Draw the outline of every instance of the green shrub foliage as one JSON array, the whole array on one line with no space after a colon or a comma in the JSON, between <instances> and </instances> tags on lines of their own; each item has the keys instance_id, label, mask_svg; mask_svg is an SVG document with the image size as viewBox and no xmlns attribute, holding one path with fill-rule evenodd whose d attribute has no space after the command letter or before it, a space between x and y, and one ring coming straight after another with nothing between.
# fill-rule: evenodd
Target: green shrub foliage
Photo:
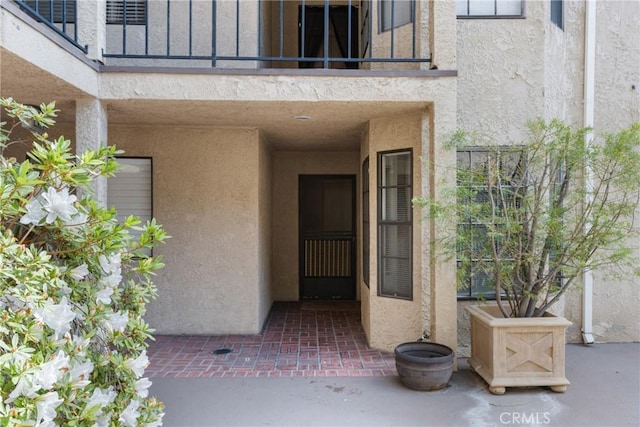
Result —
<instances>
[{"instance_id":1,"label":"green shrub foliage","mask_svg":"<svg viewBox=\"0 0 640 427\"><path fill-rule=\"evenodd\" d=\"M112 146L73 155L70 141L62 137L49 141L46 129L54 124L55 104L41 105L39 109L20 104L9 98L0 100L4 118L0 135L0 309L0 425L21 426L161 426L163 405L147 393L151 382L143 375L148 363L146 349L152 330L143 319L146 304L157 295L151 279L154 271L164 266L159 258L143 254L168 237L154 220L143 225L135 216L118 223L115 210L103 207L92 198L91 184L100 177L112 176L117 169L116 155L120 153ZM7 146L19 142L15 135L28 133L31 150L23 162L3 156ZM139 237L132 238L131 230L140 231Z\"/></svg>"}]
</instances>

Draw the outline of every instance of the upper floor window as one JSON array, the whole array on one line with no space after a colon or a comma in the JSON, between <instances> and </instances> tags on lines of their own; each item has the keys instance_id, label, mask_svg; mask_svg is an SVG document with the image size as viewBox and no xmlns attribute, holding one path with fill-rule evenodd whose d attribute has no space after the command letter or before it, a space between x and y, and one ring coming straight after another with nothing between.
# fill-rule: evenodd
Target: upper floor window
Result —
<instances>
[{"instance_id":1,"label":"upper floor window","mask_svg":"<svg viewBox=\"0 0 640 427\"><path fill-rule=\"evenodd\" d=\"M520 17L524 16L524 0L456 0L456 13L458 17L481 17L485 18L498 17Z\"/></svg>"},{"instance_id":2,"label":"upper floor window","mask_svg":"<svg viewBox=\"0 0 640 427\"><path fill-rule=\"evenodd\" d=\"M564 7L564 0L551 0L550 8L551 10L551 21L561 29L565 28L564 27L563 17Z\"/></svg>"},{"instance_id":3,"label":"upper floor window","mask_svg":"<svg viewBox=\"0 0 640 427\"><path fill-rule=\"evenodd\" d=\"M106 5L107 24L116 24L121 25L126 23L128 25L146 25L147 5L147 0L107 0Z\"/></svg>"},{"instance_id":4,"label":"upper floor window","mask_svg":"<svg viewBox=\"0 0 640 427\"><path fill-rule=\"evenodd\" d=\"M44 19L52 23L57 23L72 24L76 22L76 0L26 0L25 2L32 10L37 12Z\"/></svg>"},{"instance_id":5,"label":"upper floor window","mask_svg":"<svg viewBox=\"0 0 640 427\"><path fill-rule=\"evenodd\" d=\"M381 32L387 31L409 23L413 22L414 8L415 0L380 0L379 4L380 16L380 28Z\"/></svg>"}]
</instances>

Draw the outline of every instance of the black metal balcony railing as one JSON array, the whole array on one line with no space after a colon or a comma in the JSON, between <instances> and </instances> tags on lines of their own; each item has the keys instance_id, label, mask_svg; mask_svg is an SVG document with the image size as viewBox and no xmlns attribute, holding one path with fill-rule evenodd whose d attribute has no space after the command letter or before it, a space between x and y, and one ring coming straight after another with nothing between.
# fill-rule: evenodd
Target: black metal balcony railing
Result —
<instances>
[{"instance_id":1,"label":"black metal balcony railing","mask_svg":"<svg viewBox=\"0 0 640 427\"><path fill-rule=\"evenodd\" d=\"M107 63L138 65L175 64L185 65L185 61L200 64L204 61L214 67L245 66L250 63L249 67L316 68L358 68L367 63L413 63L430 62L430 58L417 55L418 36L416 21L417 0L223 0L124 0L118 1L106 0L106 47L102 53ZM86 53L87 49L78 39L78 27L82 27L81 18L90 14L77 13L79 8L95 2L84 4L75 0L15 0L22 9L58 32ZM372 22L373 8L377 8L377 22Z\"/></svg>"},{"instance_id":2,"label":"black metal balcony railing","mask_svg":"<svg viewBox=\"0 0 640 427\"><path fill-rule=\"evenodd\" d=\"M82 46L78 41L78 26L76 25L77 17L77 0L16 0L20 7L40 22L47 26L59 34L65 39L84 53L88 53L88 45Z\"/></svg>"}]
</instances>

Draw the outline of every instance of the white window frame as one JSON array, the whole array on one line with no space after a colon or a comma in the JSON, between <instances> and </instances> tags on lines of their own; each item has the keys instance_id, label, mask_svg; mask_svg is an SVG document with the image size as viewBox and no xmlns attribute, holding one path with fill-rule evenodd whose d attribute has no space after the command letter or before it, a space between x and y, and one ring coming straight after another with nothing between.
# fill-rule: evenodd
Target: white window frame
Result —
<instances>
[{"instance_id":1,"label":"white window frame","mask_svg":"<svg viewBox=\"0 0 640 427\"><path fill-rule=\"evenodd\" d=\"M413 300L413 218L411 204L411 199L413 195L413 149L403 149L390 151L378 152L378 158L377 185L378 189L377 210L378 222L377 220L378 236L377 240L378 252L377 258L378 266L378 296ZM393 175L391 182L385 182L385 176L386 158L392 158L398 156L408 156L409 168L405 183L398 179L399 175ZM391 270L384 269L389 261L389 266L397 268L405 263L404 273L408 275L407 289L403 290L400 285L402 277L393 275ZM405 218L400 218L400 213L403 209L407 209ZM406 256L402 256L402 244L406 244ZM409 239L404 241L398 240L405 233ZM403 194L408 195L408 200L399 196ZM385 236L390 238L389 242L385 241ZM387 254L386 248L392 248ZM408 205L403 206L405 201Z\"/></svg>"},{"instance_id":2,"label":"white window frame","mask_svg":"<svg viewBox=\"0 0 640 427\"><path fill-rule=\"evenodd\" d=\"M458 18L465 18L478 19L487 18L491 19L502 18L525 18L525 0L456 0L456 13Z\"/></svg>"}]
</instances>

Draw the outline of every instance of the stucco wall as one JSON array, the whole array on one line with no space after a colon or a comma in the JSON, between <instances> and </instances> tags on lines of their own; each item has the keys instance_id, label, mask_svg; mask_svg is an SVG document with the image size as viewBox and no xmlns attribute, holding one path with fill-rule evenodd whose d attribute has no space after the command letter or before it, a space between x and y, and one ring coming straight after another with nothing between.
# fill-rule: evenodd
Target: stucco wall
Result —
<instances>
[{"instance_id":1,"label":"stucco wall","mask_svg":"<svg viewBox=\"0 0 640 427\"><path fill-rule=\"evenodd\" d=\"M523 137L522 126L529 119L534 119L543 114L544 100L544 69L545 23L549 19L544 7L548 2L533 1L527 2L526 19L457 19L458 106L457 111L458 127L465 130L494 133L500 133L506 142L519 140Z\"/></svg>"},{"instance_id":2,"label":"stucco wall","mask_svg":"<svg viewBox=\"0 0 640 427\"><path fill-rule=\"evenodd\" d=\"M361 322L366 336L371 337L371 316L370 312L371 298L371 273L372 260L376 253L370 237L369 248L370 260L369 264L370 278L368 284L364 282L362 253L363 243L363 225L362 221L363 213L357 220L358 226L358 268L359 274L358 278L361 310ZM367 127L363 133L360 148L360 166L368 157L369 163L369 220L370 226L369 235L371 236L375 229L375 211L371 207L371 192L376 190L372 187L371 176L373 169L372 163L376 162L375 155L372 156L370 152L369 133L369 127ZM358 204L361 211L365 208L362 204L362 186L364 177L360 175L359 198Z\"/></svg>"},{"instance_id":3,"label":"stucco wall","mask_svg":"<svg viewBox=\"0 0 640 427\"><path fill-rule=\"evenodd\" d=\"M551 22L548 2L527 2L526 20L458 20L458 126L468 130L479 130L503 137L506 143L517 139L526 120L538 117L559 118L575 126L583 126L583 106L585 6L583 2L564 2L564 30L560 29ZM637 23L640 19L640 3L633 1L598 1L597 6L596 35L594 128L596 132L617 131L640 119L640 48L637 42ZM594 275L593 330L596 342L640 341L640 279L629 276L629 280L622 280L605 271L596 271ZM551 309L574 323L567 331L568 342L581 341L582 313L582 289L576 287ZM458 302L460 355L464 355L468 341L468 317L464 311L469 302ZM640 259L639 242L630 242Z\"/></svg>"},{"instance_id":4,"label":"stucco wall","mask_svg":"<svg viewBox=\"0 0 640 427\"><path fill-rule=\"evenodd\" d=\"M359 175L359 152L274 152L273 159L273 268L273 299L277 301L299 301L298 242L298 176L306 174L342 174ZM359 218L359 209L356 216Z\"/></svg>"},{"instance_id":5,"label":"stucco wall","mask_svg":"<svg viewBox=\"0 0 640 427\"><path fill-rule=\"evenodd\" d=\"M271 269L272 231L272 152L268 141L262 133L260 133L259 146L259 167L258 171L259 175L258 189L259 205L259 230L258 253L258 320L259 324L263 324L267 317L273 301L272 296L271 281L272 267Z\"/></svg>"},{"instance_id":6,"label":"stucco wall","mask_svg":"<svg viewBox=\"0 0 640 427\"><path fill-rule=\"evenodd\" d=\"M584 46L584 20L585 6L583 2L565 2L564 9L564 29L561 29L550 20L550 7L547 3L543 15L548 18L543 21L546 27L545 34L544 71L544 111L541 116L548 120L558 118L577 127L582 126L583 118Z\"/></svg>"},{"instance_id":7,"label":"stucco wall","mask_svg":"<svg viewBox=\"0 0 640 427\"><path fill-rule=\"evenodd\" d=\"M261 149L258 131L250 129L229 129L162 127L133 127L112 125L109 129L109 140L132 156L151 156L153 160L153 214L172 238L164 245L158 248L156 254L163 256L166 267L160 271L156 279L159 297L149 305L147 319L159 334L180 333L193 334L258 333L262 325L259 317L265 315L267 279L259 269L269 262L264 246L268 244L268 232L260 228L268 222L268 213L260 213L260 204L267 205L268 189L258 184L268 173L267 153Z\"/></svg>"},{"instance_id":8,"label":"stucco wall","mask_svg":"<svg viewBox=\"0 0 640 427\"><path fill-rule=\"evenodd\" d=\"M600 132L614 132L627 127L632 123L640 121L640 45L638 41L638 22L640 22L640 3L634 0L626 1L598 1L597 6L595 114L595 131ZM640 278L629 275L627 280L615 280L606 272L599 272L594 275L593 325L596 342L640 341ZM640 239L636 238L629 244L635 248L636 259L640 259ZM636 227L640 227L640 207L635 211Z\"/></svg>"},{"instance_id":9,"label":"stucco wall","mask_svg":"<svg viewBox=\"0 0 640 427\"><path fill-rule=\"evenodd\" d=\"M413 214L413 300L408 300L391 298L378 296L377 231L377 152L411 148L413 152L413 189L415 197L421 192L421 171L422 123L420 113L411 115L376 119L370 122L368 132L370 167L370 200L371 238L370 288L360 287L363 292L368 292L368 310L363 310L363 315L369 315L368 339L371 347L390 351L399 344L406 341L414 341L422 335L422 273L421 220L421 212L416 210Z\"/></svg>"}]
</instances>

